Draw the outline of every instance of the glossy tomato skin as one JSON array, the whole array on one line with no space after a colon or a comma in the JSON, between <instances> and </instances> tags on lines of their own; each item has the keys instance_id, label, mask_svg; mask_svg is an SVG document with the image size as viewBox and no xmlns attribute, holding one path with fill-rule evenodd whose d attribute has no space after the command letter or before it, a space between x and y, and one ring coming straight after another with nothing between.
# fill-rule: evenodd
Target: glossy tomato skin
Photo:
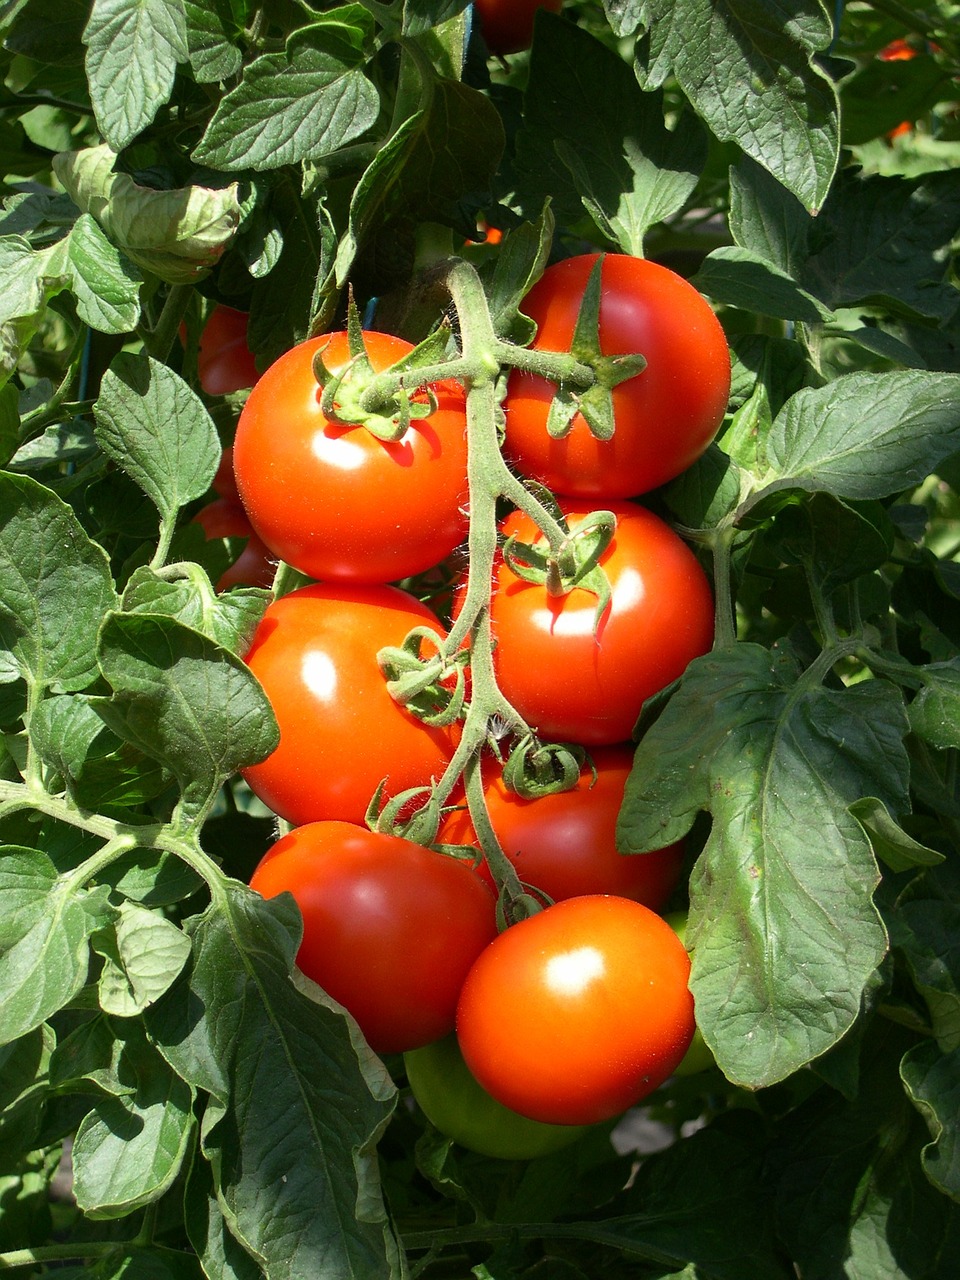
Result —
<instances>
[{"instance_id":1,"label":"glossy tomato skin","mask_svg":"<svg viewBox=\"0 0 960 1280\"><path fill-rule=\"evenodd\" d=\"M482 952L468 974L458 1002L457 1035L465 1063L482 1086L502 1104L533 1119L552 1124L590 1124L617 1116L663 1083L683 1058L694 1032L693 1002L688 988L689 960L682 943L664 920L641 904L614 896L594 895L562 901L506 929Z\"/></svg>"},{"instance_id":2,"label":"glossy tomato skin","mask_svg":"<svg viewBox=\"0 0 960 1280\"><path fill-rule=\"evenodd\" d=\"M253 791L276 813L296 825L329 818L360 823L379 783L386 779L386 795L426 784L443 773L457 742L457 728L430 728L393 701L378 667L376 654L386 645L399 645L412 627L426 625L443 634L435 616L409 594L395 587L357 587L315 584L283 596L268 607L254 635L246 661L263 686L280 726L280 744L267 759L242 771Z\"/></svg>"},{"instance_id":3,"label":"glossy tomato skin","mask_svg":"<svg viewBox=\"0 0 960 1280\"><path fill-rule=\"evenodd\" d=\"M535 17L538 9L543 8L554 13L560 13L563 0L474 0L474 10L487 46L490 52L501 55L520 51L529 48L532 42Z\"/></svg>"},{"instance_id":4,"label":"glossy tomato skin","mask_svg":"<svg viewBox=\"0 0 960 1280\"><path fill-rule=\"evenodd\" d=\"M209 395L224 395L255 385L259 376L254 357L247 344L247 314L222 304L218 304L212 311L200 337L197 362L198 375L202 389Z\"/></svg>"},{"instance_id":5,"label":"glossy tomato skin","mask_svg":"<svg viewBox=\"0 0 960 1280\"><path fill-rule=\"evenodd\" d=\"M489 1157L513 1160L527 1160L550 1154L569 1145L587 1131L586 1126L546 1125L522 1116L499 1103L479 1085L466 1066L454 1034L403 1055L408 1082L414 1097L427 1119L442 1133L467 1149Z\"/></svg>"},{"instance_id":6,"label":"glossy tomato skin","mask_svg":"<svg viewBox=\"0 0 960 1280\"><path fill-rule=\"evenodd\" d=\"M537 889L554 901L600 893L633 899L658 912L665 903L680 877L683 859L682 841L642 855L623 855L617 850L616 823L633 760L633 746L626 744L594 748L590 753L596 775L586 766L574 789L526 800L507 788L500 770L491 771L483 789L491 823L505 853L515 867L522 882ZM475 843L475 833L466 809L458 809L445 818L439 836L440 841L455 844Z\"/></svg>"},{"instance_id":7,"label":"glossy tomato skin","mask_svg":"<svg viewBox=\"0 0 960 1280\"><path fill-rule=\"evenodd\" d=\"M546 431L547 414L556 389L554 384L529 372L512 372L505 402L506 424L504 452L522 473L543 482L556 493L598 499L631 497L650 491L685 471L709 447L723 419L730 389L730 357L723 329L706 300L684 278L656 263L626 255L607 254L603 259L599 342L604 355L640 353L648 360L642 372L612 390L616 428L611 440L597 441L579 414L565 439L553 440ZM600 254L571 257L550 267L522 302L522 310L539 325L533 348L568 352L589 273Z\"/></svg>"},{"instance_id":8,"label":"glossy tomato skin","mask_svg":"<svg viewBox=\"0 0 960 1280\"><path fill-rule=\"evenodd\" d=\"M400 441L382 442L363 427L331 424L320 410L321 391L313 372L313 358L322 349L325 364L332 373L340 372L350 359L347 334L340 333L307 340L282 355L264 374L245 403L235 436L233 460L238 489L255 530L278 557L316 580L379 583L395 581L426 570L438 563L465 538L468 525L464 509L467 497L465 403L462 387L450 381L434 388L439 407L427 418L413 420ZM373 369L382 371L412 349L410 344L391 335L367 332L364 340Z\"/></svg>"},{"instance_id":9,"label":"glossy tomato skin","mask_svg":"<svg viewBox=\"0 0 960 1280\"><path fill-rule=\"evenodd\" d=\"M404 1052L445 1036L452 1030L460 987L473 961L496 935L495 898L465 864L411 842L347 823L332 821L303 825L283 837L269 850L251 877L251 887L268 899L286 890L293 894L303 917L303 936L297 957L298 967L352 1014L371 1047L378 1053Z\"/></svg>"},{"instance_id":10,"label":"glossy tomato skin","mask_svg":"<svg viewBox=\"0 0 960 1280\"><path fill-rule=\"evenodd\" d=\"M579 743L589 747L619 743L629 739L644 701L680 675L693 658L710 650L715 610L709 582L691 550L657 515L633 502L606 502L602 505L617 517L617 533L598 561L610 580L612 599L594 636L597 596L579 587L562 596L549 596L546 587L520 579L502 560L497 566L491 607L495 668L502 692L543 739ZM530 518L516 511L502 523L502 532L528 542L539 536ZM560 504L572 526L591 512L590 504L564 499Z\"/></svg>"}]
</instances>

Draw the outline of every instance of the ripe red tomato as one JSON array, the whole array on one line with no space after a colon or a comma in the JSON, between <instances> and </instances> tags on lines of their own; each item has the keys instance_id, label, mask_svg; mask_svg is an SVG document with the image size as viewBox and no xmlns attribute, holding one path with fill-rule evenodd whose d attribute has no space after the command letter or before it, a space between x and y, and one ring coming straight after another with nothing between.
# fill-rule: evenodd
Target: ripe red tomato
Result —
<instances>
[{"instance_id":1,"label":"ripe red tomato","mask_svg":"<svg viewBox=\"0 0 960 1280\"><path fill-rule=\"evenodd\" d=\"M484 40L490 52L501 55L527 49L532 41L536 11L541 7L557 14L561 9L563 0L474 0L474 11L479 21Z\"/></svg>"},{"instance_id":2,"label":"ripe red tomato","mask_svg":"<svg viewBox=\"0 0 960 1280\"><path fill-rule=\"evenodd\" d=\"M272 846L253 874L251 887L267 898L289 890L303 915L303 937L297 956L298 967L352 1014L371 1047L378 1053L403 1052L441 1038L452 1030L460 987L473 961L496 935L495 898L464 863L411 842L344 822L317 822L297 828Z\"/></svg>"},{"instance_id":3,"label":"ripe red tomato","mask_svg":"<svg viewBox=\"0 0 960 1280\"><path fill-rule=\"evenodd\" d=\"M694 1033L693 1001L688 988L689 959L682 943L666 921L639 903L613 896L594 895L562 901L506 929L482 952L466 977L457 1008L457 1035L465 1063L482 1086L502 1104L533 1119L553 1124L588 1124L611 1118L635 1104L666 1080L683 1057Z\"/></svg>"},{"instance_id":4,"label":"ripe red tomato","mask_svg":"<svg viewBox=\"0 0 960 1280\"><path fill-rule=\"evenodd\" d=\"M497 564L490 615L496 644L494 663L501 691L542 738L594 746L623 742L629 738L644 701L680 675L693 658L710 650L715 610L708 580L691 550L657 515L632 502L607 502L603 505L617 516L617 531L598 561L608 576L613 597L594 635L597 596L579 586L561 597L548 594L546 587L518 578L504 561ZM528 517L516 511L502 523L502 532L530 543L538 538L534 524ZM591 512L589 505L568 499L560 503L572 526Z\"/></svg>"},{"instance_id":5,"label":"ripe red tomato","mask_svg":"<svg viewBox=\"0 0 960 1280\"><path fill-rule=\"evenodd\" d=\"M658 912L679 880L684 848L680 842L643 855L623 855L617 850L616 824L633 758L633 747L627 744L594 748L591 753L597 780L586 766L576 786L568 791L525 800L506 787L500 769L485 782L485 797L492 826L506 854L516 868L521 881L540 890L554 901L597 893L612 894L640 902ZM459 808L445 818L438 837L442 842L456 844L477 843L468 811ZM490 875L483 863L483 875Z\"/></svg>"},{"instance_id":6,"label":"ripe red tomato","mask_svg":"<svg viewBox=\"0 0 960 1280\"><path fill-rule=\"evenodd\" d=\"M310 585L287 595L270 604L254 635L246 661L263 686L280 726L280 744L266 760L242 770L247 783L272 810L296 825L328 818L363 823L367 806L380 782L386 778L386 795L429 783L443 772L458 741L457 728L430 728L391 698L375 657L382 647L399 645L413 627L428 624L441 634L441 626L427 608L399 588Z\"/></svg>"},{"instance_id":7,"label":"ripe red tomato","mask_svg":"<svg viewBox=\"0 0 960 1280\"><path fill-rule=\"evenodd\" d=\"M598 441L578 414L567 437L558 441L547 434L546 421L556 384L530 373L514 371L509 378L506 405L505 453L521 472L544 483L556 493L603 499L636 496L665 483L687 469L708 447L722 422L730 388L730 357L723 330L706 300L683 278L659 264L626 255L608 254L603 258L599 332L603 355L642 353L648 362L644 370L612 391L616 428L611 440ZM522 309L538 326L534 349L568 352L587 281L598 254L577 256L550 266L522 303Z\"/></svg>"},{"instance_id":8,"label":"ripe red tomato","mask_svg":"<svg viewBox=\"0 0 960 1280\"><path fill-rule=\"evenodd\" d=\"M572 1125L549 1125L527 1118L505 1107L484 1090L471 1074L464 1061L455 1036L451 1035L404 1054L404 1066L412 1094L427 1119L442 1133L467 1149L493 1158L517 1160L527 1160L552 1153L570 1144L586 1131L585 1127Z\"/></svg>"},{"instance_id":9,"label":"ripe red tomato","mask_svg":"<svg viewBox=\"0 0 960 1280\"><path fill-rule=\"evenodd\" d=\"M277 568L276 560L255 533L239 500L233 501L226 497L218 497L207 504L196 513L194 520L201 525L208 540L223 538L246 538L246 544L235 561L219 577L215 587L218 593L239 586L271 587Z\"/></svg>"},{"instance_id":10,"label":"ripe red tomato","mask_svg":"<svg viewBox=\"0 0 960 1280\"><path fill-rule=\"evenodd\" d=\"M214 308L202 332L199 343L197 369L202 389L210 395L222 395L255 385L259 377L254 358L247 344L247 314L221 304Z\"/></svg>"},{"instance_id":11,"label":"ripe red tomato","mask_svg":"<svg viewBox=\"0 0 960 1280\"><path fill-rule=\"evenodd\" d=\"M254 529L278 557L315 579L376 583L393 581L425 571L443 559L467 534L465 396L459 384L448 382L433 388L439 406L429 417L413 420L400 441L384 443L362 427L331 424L320 410L321 391L311 367L315 353L322 349L325 363L333 374L344 370L350 359L346 333L307 340L284 354L264 374L243 407L234 442L234 467L238 488ZM408 342L388 335L367 332L365 341L372 368L382 371L412 349Z\"/></svg>"}]
</instances>

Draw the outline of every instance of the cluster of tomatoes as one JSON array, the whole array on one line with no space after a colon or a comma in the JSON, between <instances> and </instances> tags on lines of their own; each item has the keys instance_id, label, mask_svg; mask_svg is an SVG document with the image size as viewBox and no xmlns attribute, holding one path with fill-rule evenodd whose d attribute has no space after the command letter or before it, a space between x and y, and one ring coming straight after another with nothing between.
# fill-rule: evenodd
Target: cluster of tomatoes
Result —
<instances>
[{"instance_id":1,"label":"cluster of tomatoes","mask_svg":"<svg viewBox=\"0 0 960 1280\"><path fill-rule=\"evenodd\" d=\"M501 554L495 560L488 603L496 680L501 692L541 740L570 743L590 753L571 789L526 800L510 789L494 754L482 763L486 814L502 850L542 908L498 932L496 883L464 806L445 808L437 845L477 846L472 861L369 827L371 801L435 783L457 750L460 723L427 723L390 695L377 656L419 627L443 641L444 625L429 605L401 585L446 563L465 539L469 522L467 394L453 379L416 390L399 414L369 394L377 378L412 350L402 339L365 330L316 337L288 351L258 378L241 413L232 454L237 496L253 531L271 553L313 580L269 605L246 656L277 714L281 742L267 759L243 771L251 790L294 828L268 851L250 882L263 896L292 892L304 919L298 966L352 1014L369 1045L380 1054L404 1054L407 1079L425 1114L446 1134L488 1155L529 1157L570 1141L587 1125L616 1116L661 1084L681 1064L695 1031L687 955L677 933L660 915L680 875L683 852L679 846L628 858L616 850L616 821L632 759L630 736L643 702L675 678L712 643L713 595L696 557L666 523L633 499L678 474L705 450L722 421L729 389L729 354L721 327L706 301L680 276L647 261L609 254L602 260L598 342L604 356L643 353L647 367L612 388L615 435L598 440L578 413L560 439L546 429L557 387L537 374L513 370L505 384L503 453L516 473L550 489L572 535L598 507L616 516L615 534L598 557L610 591L601 611L592 589L538 580ZM550 267L522 305L537 325L535 348L575 353L578 314L596 254ZM541 534L531 516L514 510L501 522L500 537L536 547Z\"/></svg>"}]
</instances>

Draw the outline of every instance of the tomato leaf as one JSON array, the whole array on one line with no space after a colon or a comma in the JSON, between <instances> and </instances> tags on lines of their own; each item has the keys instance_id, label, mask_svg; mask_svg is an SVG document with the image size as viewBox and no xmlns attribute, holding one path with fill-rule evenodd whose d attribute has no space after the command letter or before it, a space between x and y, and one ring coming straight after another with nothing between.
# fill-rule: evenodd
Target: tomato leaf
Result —
<instances>
[{"instance_id":1,"label":"tomato leaf","mask_svg":"<svg viewBox=\"0 0 960 1280\"><path fill-rule=\"evenodd\" d=\"M162 576L144 565L132 574L122 593L121 604L123 612L157 614L168 616L201 633L217 644L241 657L245 655L251 638L271 598L269 591L258 588L236 589L222 595L216 594L206 574L188 569L188 576L174 579Z\"/></svg>"},{"instance_id":2,"label":"tomato leaf","mask_svg":"<svg viewBox=\"0 0 960 1280\"><path fill-rule=\"evenodd\" d=\"M239 35L240 31L230 0L206 0L205 4L192 0L184 0L183 6L190 65L197 83L212 83L231 80L242 66L242 51L229 39Z\"/></svg>"},{"instance_id":3,"label":"tomato leaf","mask_svg":"<svg viewBox=\"0 0 960 1280\"><path fill-rule=\"evenodd\" d=\"M207 493L221 457L221 447L215 426L198 395L171 369L148 356L122 352L116 357L102 380L100 395L95 406L97 441L106 453L131 477L153 502L164 520L174 517L181 507Z\"/></svg>"},{"instance_id":4,"label":"tomato leaf","mask_svg":"<svg viewBox=\"0 0 960 1280\"><path fill-rule=\"evenodd\" d=\"M727 1077L752 1087L772 1084L825 1052L845 1034L859 1012L861 991L884 953L887 937L870 897L879 877L868 840L847 807L864 794L879 796L894 814L907 808L906 716L898 690L878 680L838 690L803 684L795 661L747 643L694 661L676 693L640 743L618 826L618 846L627 852L660 847L685 835L698 809L709 810L714 820L708 841L692 875L689 939L694 951L692 981L699 1027Z\"/></svg>"},{"instance_id":5,"label":"tomato leaf","mask_svg":"<svg viewBox=\"0 0 960 1280\"><path fill-rule=\"evenodd\" d=\"M337 27L319 22L298 32L288 40L284 52L262 54L245 68L240 84L223 97L192 157L198 162L230 171L247 169L266 170L329 155L365 133L376 122L380 106L378 91L362 71L363 54L342 36Z\"/></svg>"},{"instance_id":6,"label":"tomato leaf","mask_svg":"<svg viewBox=\"0 0 960 1280\"><path fill-rule=\"evenodd\" d=\"M122 903L112 929L94 940L94 947L105 959L98 982L100 1007L107 1013L120 1017L135 1017L164 993L180 973L190 954L190 941L178 927L161 914L131 903Z\"/></svg>"},{"instance_id":7,"label":"tomato leaf","mask_svg":"<svg viewBox=\"0 0 960 1280\"><path fill-rule=\"evenodd\" d=\"M96 675L95 658L96 636L102 616L117 603L107 559L102 549L88 538L73 511L52 492L28 477L5 474L0 475L0 641L7 652L0 651L0 680L13 680L18 674L37 686L68 691L85 688Z\"/></svg>"},{"instance_id":8,"label":"tomato leaf","mask_svg":"<svg viewBox=\"0 0 960 1280\"><path fill-rule=\"evenodd\" d=\"M955 1119L960 1101L960 1045L948 1053L942 1053L934 1043L928 1041L916 1046L905 1055L901 1063L901 1074L909 1096L928 1125L933 1140L923 1148L922 1159L924 1171L933 1185L956 1201L960 1200L960 1150Z\"/></svg>"},{"instance_id":9,"label":"tomato leaf","mask_svg":"<svg viewBox=\"0 0 960 1280\"><path fill-rule=\"evenodd\" d=\"M734 247L723 247L713 251L705 260L693 280L697 288L717 302L766 315L807 324L820 324L831 318L831 312L812 295L797 285L787 273L745 249Z\"/></svg>"},{"instance_id":10,"label":"tomato leaf","mask_svg":"<svg viewBox=\"0 0 960 1280\"><path fill-rule=\"evenodd\" d=\"M104 675L113 689L113 697L95 700L97 712L114 732L166 766L181 783L181 820L204 813L215 797L222 781L242 765L262 759L276 747L278 732L272 710L256 679L238 658L199 633L163 615L113 614L101 629L99 661Z\"/></svg>"},{"instance_id":11,"label":"tomato leaf","mask_svg":"<svg viewBox=\"0 0 960 1280\"><path fill-rule=\"evenodd\" d=\"M299 912L288 896L267 902L237 882L225 882L221 899L196 922L193 937L194 962L188 979L176 985L146 1016L151 1033L170 1062L195 1087L213 1095L203 1125L203 1148L214 1172L218 1199L232 1234L277 1280L315 1280L319 1273L399 1278L401 1268L380 1195L373 1146L392 1110L396 1092L384 1068L355 1035L340 1008L323 1002L316 988L301 991L290 976L300 931ZM267 1198L278 1205L275 1212L265 1216L261 1207ZM284 1185L283 1201L276 1200L276 1187ZM197 1020L194 1010L203 1007L206 1017Z\"/></svg>"},{"instance_id":12,"label":"tomato leaf","mask_svg":"<svg viewBox=\"0 0 960 1280\"><path fill-rule=\"evenodd\" d=\"M806 3L786 25L775 11L748 0L650 0L644 5L648 48L638 47L640 81L656 88L672 71L696 111L720 141L732 141L768 171L814 213L823 205L840 157L837 90L815 59L830 45L833 27L823 6Z\"/></svg>"},{"instance_id":13,"label":"tomato leaf","mask_svg":"<svg viewBox=\"0 0 960 1280\"><path fill-rule=\"evenodd\" d=\"M151 122L170 96L178 62L187 61L186 29L182 5L171 0L94 0L83 36L87 49L85 61L91 97L98 125L104 138L117 150L127 146L139 132Z\"/></svg>"}]
</instances>

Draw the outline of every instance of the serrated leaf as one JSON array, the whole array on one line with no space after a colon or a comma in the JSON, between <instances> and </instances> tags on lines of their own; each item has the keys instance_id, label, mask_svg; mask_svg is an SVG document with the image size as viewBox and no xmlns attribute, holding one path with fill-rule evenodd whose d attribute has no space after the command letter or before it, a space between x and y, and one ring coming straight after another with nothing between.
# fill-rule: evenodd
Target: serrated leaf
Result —
<instances>
[{"instance_id":1,"label":"serrated leaf","mask_svg":"<svg viewBox=\"0 0 960 1280\"><path fill-rule=\"evenodd\" d=\"M901 1061L900 1072L909 1096L926 1122L933 1140L923 1148L922 1159L924 1171L934 1186L956 1201L960 1200L960 1133L956 1119L960 1113L960 1046L945 1054L934 1043L926 1042L910 1050Z\"/></svg>"},{"instance_id":2,"label":"serrated leaf","mask_svg":"<svg viewBox=\"0 0 960 1280\"><path fill-rule=\"evenodd\" d=\"M131 1022L124 1027L116 1069L119 1082L127 1087L123 1093L101 1098L80 1124L73 1146L73 1190L80 1208L92 1219L124 1217L138 1207L155 1201L172 1184L189 1150L193 1134L192 1091L148 1042L139 1023Z\"/></svg>"},{"instance_id":3,"label":"serrated leaf","mask_svg":"<svg viewBox=\"0 0 960 1280\"><path fill-rule=\"evenodd\" d=\"M3 898L6 918L0 936L0 986L5 994L0 1006L0 1046L24 1036L49 1019L75 996L85 983L89 965L89 940L92 933L110 920L112 914L106 886L88 889L69 876L60 876L49 857L38 850L7 849L0 870L0 892Z\"/></svg>"},{"instance_id":4,"label":"serrated leaf","mask_svg":"<svg viewBox=\"0 0 960 1280\"><path fill-rule=\"evenodd\" d=\"M827 196L839 159L838 99L835 89L815 58L830 45L834 33L825 7L811 0L792 6L788 22L780 8L747 0L647 0L645 17L650 35L649 52L640 70L641 82L662 83L670 68L698 114L721 141L732 141L796 195L810 212L818 211Z\"/></svg>"},{"instance_id":5,"label":"serrated leaf","mask_svg":"<svg viewBox=\"0 0 960 1280\"><path fill-rule=\"evenodd\" d=\"M323 23L302 29L288 40L285 52L263 54L246 67L240 84L223 98L193 154L195 161L228 170L248 169L265 170L327 156L364 133L376 122L380 107L379 94L362 69L363 55Z\"/></svg>"},{"instance_id":6,"label":"serrated leaf","mask_svg":"<svg viewBox=\"0 0 960 1280\"><path fill-rule=\"evenodd\" d=\"M119 353L104 376L94 410L96 421L95 435L100 446L146 493L165 520L174 517L183 506L207 493L222 452L217 431L200 397L172 369L144 354Z\"/></svg>"},{"instance_id":7,"label":"serrated leaf","mask_svg":"<svg viewBox=\"0 0 960 1280\"><path fill-rule=\"evenodd\" d=\"M140 317L139 291L141 277L129 261L125 260L89 214L82 214L71 231L69 239L69 260L72 271L72 286L80 319L99 331L107 333L125 333L134 329Z\"/></svg>"},{"instance_id":8,"label":"serrated leaf","mask_svg":"<svg viewBox=\"0 0 960 1280\"><path fill-rule=\"evenodd\" d=\"M493 276L487 287L487 299L494 328L498 335L522 345L532 341L537 326L519 310L522 300L540 277L548 262L556 222L548 204L539 217L535 222L528 222L509 234L501 245L494 264Z\"/></svg>"},{"instance_id":9,"label":"serrated leaf","mask_svg":"<svg viewBox=\"0 0 960 1280\"><path fill-rule=\"evenodd\" d=\"M763 495L790 488L829 492L840 498L859 499L882 498L920 484L941 460L960 449L960 375L909 370L884 373L851 373L821 388L804 388L791 397L775 420L766 443L767 471L759 478L759 489L745 505L747 509Z\"/></svg>"},{"instance_id":10,"label":"serrated leaf","mask_svg":"<svg viewBox=\"0 0 960 1280\"><path fill-rule=\"evenodd\" d=\"M98 983L100 1006L106 1013L125 1018L139 1015L165 992L180 974L190 954L191 947L188 937L174 924L158 912L127 902L120 906L110 945L103 948L104 964Z\"/></svg>"},{"instance_id":11,"label":"serrated leaf","mask_svg":"<svg viewBox=\"0 0 960 1280\"><path fill-rule=\"evenodd\" d=\"M187 59L186 27L182 4L177 0L94 0L83 37L87 50L85 62L92 103L101 133L116 151L125 147L151 122L170 97L178 63Z\"/></svg>"},{"instance_id":12,"label":"serrated leaf","mask_svg":"<svg viewBox=\"0 0 960 1280\"><path fill-rule=\"evenodd\" d=\"M173 580L161 576L146 566L133 572L123 592L121 606L124 612L162 614L176 619L241 657L246 655L250 640L271 598L270 592L254 588L234 590L224 595L217 595L205 574L201 573Z\"/></svg>"},{"instance_id":13,"label":"serrated leaf","mask_svg":"<svg viewBox=\"0 0 960 1280\"><path fill-rule=\"evenodd\" d=\"M704 261L693 280L697 288L715 301L763 315L814 325L822 323L832 315L815 297L799 287L787 273L748 250L732 246L715 249Z\"/></svg>"},{"instance_id":14,"label":"serrated leaf","mask_svg":"<svg viewBox=\"0 0 960 1280\"><path fill-rule=\"evenodd\" d=\"M239 70L242 64L242 50L230 40L240 34L232 10L230 0L207 0L203 3L185 0L183 6L186 25L186 38L192 72L198 83L211 83L230 80Z\"/></svg>"},{"instance_id":15,"label":"serrated leaf","mask_svg":"<svg viewBox=\"0 0 960 1280\"><path fill-rule=\"evenodd\" d=\"M877 795L896 814L907 808L906 718L898 689L877 681L838 690L803 684L795 661L748 643L695 660L661 715L640 742L618 825L618 847L627 852L660 847L685 835L700 808L713 814L711 834L690 879L691 911L687 937L694 954L691 982L700 1029L728 1078L755 1088L780 1080L826 1051L843 1036L859 1012L861 991L886 950L886 935L870 896L879 879L869 842L847 806L864 794Z\"/></svg>"},{"instance_id":16,"label":"serrated leaf","mask_svg":"<svg viewBox=\"0 0 960 1280\"><path fill-rule=\"evenodd\" d=\"M666 128L662 93L642 91L628 65L613 50L587 32L546 12L540 18L525 95L523 124L517 139L516 173L520 196L526 205L539 207L547 195L555 201L563 218L574 221L581 217L580 201L608 239L626 253L641 256L645 231L682 208L695 186L706 159L706 136L698 122L689 115L681 116L672 130Z\"/></svg>"},{"instance_id":17,"label":"serrated leaf","mask_svg":"<svg viewBox=\"0 0 960 1280\"><path fill-rule=\"evenodd\" d=\"M95 658L96 635L103 615L116 605L116 596L105 552L89 540L72 510L49 490L28 477L2 474L0 478L0 641L9 652L0 654L0 679L12 680L18 674L41 687L70 691L84 689L96 675Z\"/></svg>"},{"instance_id":18,"label":"serrated leaf","mask_svg":"<svg viewBox=\"0 0 960 1280\"><path fill-rule=\"evenodd\" d=\"M56 770L66 781L74 780L82 771L91 747L98 736L104 732L103 722L84 697L70 695L48 697L39 704L31 719L30 732L35 749L44 763Z\"/></svg>"},{"instance_id":19,"label":"serrated leaf","mask_svg":"<svg viewBox=\"0 0 960 1280\"><path fill-rule=\"evenodd\" d=\"M798 199L756 162L744 157L730 171L730 200L729 227L736 244L796 280L806 263L808 255L808 244L812 219Z\"/></svg>"},{"instance_id":20,"label":"serrated leaf","mask_svg":"<svg viewBox=\"0 0 960 1280\"><path fill-rule=\"evenodd\" d=\"M230 1232L222 1208L217 1200L210 1167L206 1161L196 1160L191 1167L184 1203L185 1225L191 1243L202 1263L204 1275L209 1280L262 1280L263 1274L259 1265L244 1249Z\"/></svg>"},{"instance_id":21,"label":"serrated leaf","mask_svg":"<svg viewBox=\"0 0 960 1280\"><path fill-rule=\"evenodd\" d=\"M116 152L106 144L77 151L62 152L52 162L55 174L82 211L92 214L111 240L135 265L172 284L195 283L212 270L235 236L240 222L240 202L236 182L217 189L196 185L160 191L138 184L129 174L114 171Z\"/></svg>"},{"instance_id":22,"label":"serrated leaf","mask_svg":"<svg viewBox=\"0 0 960 1280\"><path fill-rule=\"evenodd\" d=\"M267 902L241 884L230 881L221 898L199 920L193 936L194 961L189 983L179 983L146 1015L151 1034L179 1073L219 1101L214 1116L208 1112L203 1142L217 1178L217 1197L233 1233L276 1280L295 1280L327 1273L395 1279L402 1271L380 1194L373 1147L394 1106L395 1090L381 1063L352 1031L341 1010L305 995L289 977L300 934L300 914L287 896ZM284 1215L264 1215L261 1205L284 1182ZM191 1010L202 1007L206 1015L198 1020Z\"/></svg>"},{"instance_id":23,"label":"serrated leaf","mask_svg":"<svg viewBox=\"0 0 960 1280\"><path fill-rule=\"evenodd\" d=\"M279 736L273 711L256 679L238 658L199 633L170 618L158 615L114 614L104 623L100 638L100 667L114 691L113 698L96 701L98 712L113 731L168 768L182 786L181 817L202 814L213 801L222 782L242 765L261 760L275 748Z\"/></svg>"}]
</instances>

